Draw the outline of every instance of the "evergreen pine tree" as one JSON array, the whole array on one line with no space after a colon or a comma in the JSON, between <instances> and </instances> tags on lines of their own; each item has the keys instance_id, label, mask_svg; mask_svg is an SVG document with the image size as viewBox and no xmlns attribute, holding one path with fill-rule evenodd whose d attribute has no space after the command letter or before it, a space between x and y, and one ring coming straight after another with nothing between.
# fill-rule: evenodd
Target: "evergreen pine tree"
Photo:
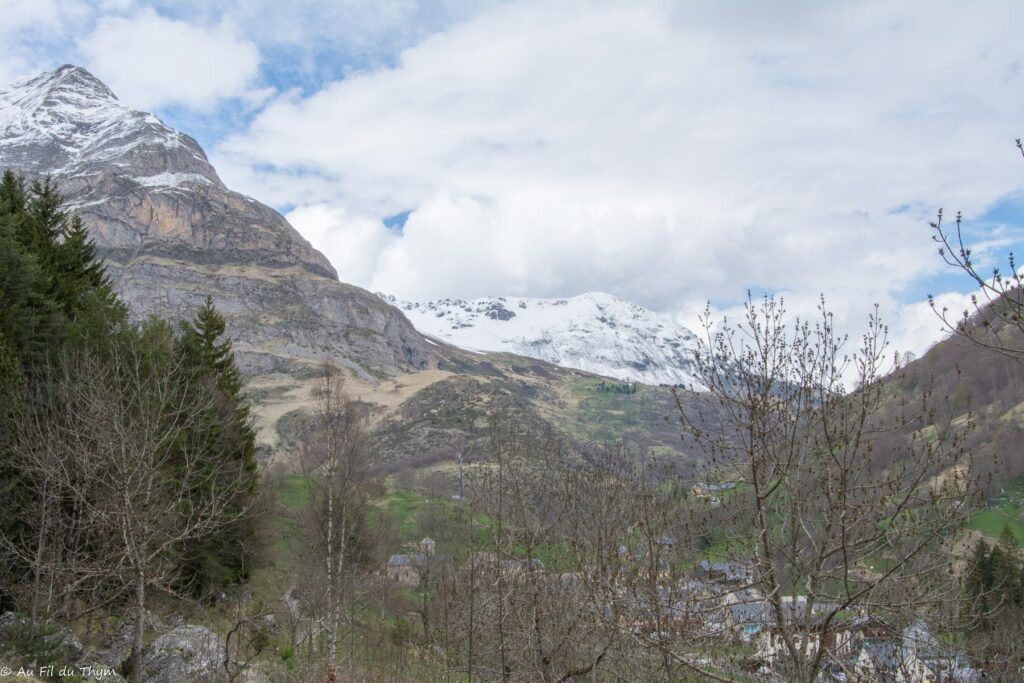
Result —
<instances>
[{"instance_id":1,"label":"evergreen pine tree","mask_svg":"<svg viewBox=\"0 0 1024 683\"><path fill-rule=\"evenodd\" d=\"M211 373L216 377L219 388L235 395L239 394L242 384L241 375L235 364L233 350L230 340L220 340L226 330L226 324L224 318L215 308L212 297L208 296L204 304L197 312L193 320L182 323L184 348L193 366Z\"/></svg>"},{"instance_id":2,"label":"evergreen pine tree","mask_svg":"<svg viewBox=\"0 0 1024 683\"><path fill-rule=\"evenodd\" d=\"M55 340L55 322L56 307L48 295L49 283L33 254L20 241L16 233L17 214L0 215L0 299L5 303L0 308L0 334L4 335L9 351L27 365L41 361Z\"/></svg>"},{"instance_id":3,"label":"evergreen pine tree","mask_svg":"<svg viewBox=\"0 0 1024 683\"><path fill-rule=\"evenodd\" d=\"M0 313L0 326L16 353L28 367L41 367L44 357L52 363L64 343L91 336L95 342L105 343L113 328L127 323L127 311L116 297L94 244L77 216L70 216L63 208L61 197L49 179L34 182L27 193L21 179L7 171L0 182L0 293L7 305Z\"/></svg>"},{"instance_id":4,"label":"evergreen pine tree","mask_svg":"<svg viewBox=\"0 0 1024 683\"><path fill-rule=\"evenodd\" d=\"M993 588L998 591L1004 604L1019 604L1021 597L1021 587L1020 583L1021 565L1019 558L1019 549L1016 538L1009 526L1005 525L992 552L992 564Z\"/></svg>"},{"instance_id":5,"label":"evergreen pine tree","mask_svg":"<svg viewBox=\"0 0 1024 683\"><path fill-rule=\"evenodd\" d=\"M1005 524L998 539L998 544L1009 553L1015 555L1019 547L1016 537L1008 524Z\"/></svg>"},{"instance_id":6,"label":"evergreen pine tree","mask_svg":"<svg viewBox=\"0 0 1024 683\"><path fill-rule=\"evenodd\" d=\"M234 497L225 518L235 520L226 528L182 550L182 569L196 591L204 594L247 576L251 566L256 534L252 515L242 514L249 509L256 488L255 438L231 344L223 338L226 324L210 300L176 336L170 325L155 318L138 325L130 323L125 305L118 300L94 245L80 220L66 211L55 185L49 179L33 183L27 191L23 179L9 172L0 177L0 433L0 531L7 545L0 544L0 609L14 608L13 597L32 582L32 564L4 551L36 537L18 530L33 528L33 491L39 490L13 457L21 410L35 410L34 419L47 419L52 377L67 381L59 368L68 353L101 362L112 359L117 350L131 348L141 352L142 373L182 376L179 399L215 397L214 407L205 409L170 441L171 455L184 446L202 444L210 476L194 490L218 498L226 491ZM166 472L166 477L176 476L180 461ZM197 400L193 405L210 405L208 400ZM32 388L32 401L27 400L26 388Z\"/></svg>"},{"instance_id":7,"label":"evergreen pine tree","mask_svg":"<svg viewBox=\"0 0 1024 683\"><path fill-rule=\"evenodd\" d=\"M95 243L91 240L78 215L68 219L61 229L61 240L53 249L53 265L55 277L55 299L60 302L66 315L71 315L85 307L85 299L90 296L96 296L103 300L113 299L113 291L103 262L97 257Z\"/></svg>"},{"instance_id":8,"label":"evergreen pine tree","mask_svg":"<svg viewBox=\"0 0 1024 683\"><path fill-rule=\"evenodd\" d=\"M243 378L237 367L231 342L223 337L226 327L223 316L217 311L209 296L192 321L183 322L181 327L180 348L186 363L196 381L193 390L213 391L218 397L216 413L209 415L202 428L210 450L206 460L213 469L227 464L242 481L224 482L224 486L237 486L237 495L227 514L239 515L239 519L217 538L195 543L183 553L187 561L186 576L196 593L202 595L248 576L255 551L256 533L253 515L244 513L252 504L256 488L255 432L253 428L248 405L242 394Z\"/></svg>"},{"instance_id":9,"label":"evergreen pine tree","mask_svg":"<svg viewBox=\"0 0 1024 683\"><path fill-rule=\"evenodd\" d=\"M24 182L21 178L9 170L6 170L0 179L0 216L7 216L24 215L26 196Z\"/></svg>"},{"instance_id":10,"label":"evergreen pine tree","mask_svg":"<svg viewBox=\"0 0 1024 683\"><path fill-rule=\"evenodd\" d=\"M23 245L33 253L48 276L55 282L57 277L55 269L55 251L60 239L63 227L69 215L63 208L63 200L51 178L47 177L42 180L34 180L25 196L21 213L21 218L17 223L20 233L19 237Z\"/></svg>"},{"instance_id":11,"label":"evergreen pine tree","mask_svg":"<svg viewBox=\"0 0 1024 683\"><path fill-rule=\"evenodd\" d=\"M974 549L964 580L964 586L970 609L980 618L987 614L989 607L988 593L991 588L992 580L990 547L984 539L979 539Z\"/></svg>"},{"instance_id":12,"label":"evergreen pine tree","mask_svg":"<svg viewBox=\"0 0 1024 683\"><path fill-rule=\"evenodd\" d=\"M46 404L50 376L58 376L64 352L89 337L88 351L100 354L111 345L111 336L130 332L125 307L117 300L85 229L76 217L69 217L52 181L35 182L27 192L23 179L8 171L0 177L0 356L0 529L6 539L17 538L33 508L30 496L32 482L14 464L12 452L21 407ZM0 585L11 584L11 577L23 578L29 571L22 559L5 557L8 575L0 576ZM24 392L31 387L31 398Z\"/></svg>"},{"instance_id":13,"label":"evergreen pine tree","mask_svg":"<svg viewBox=\"0 0 1024 683\"><path fill-rule=\"evenodd\" d=\"M24 207L24 220L20 221L22 243L32 251L44 273L49 279L49 296L59 306L66 322L76 322L81 312L88 308L114 306L116 299L103 262L98 258L95 245L78 216L70 215L63 207L63 200L52 181L47 178L32 183Z\"/></svg>"},{"instance_id":14,"label":"evergreen pine tree","mask_svg":"<svg viewBox=\"0 0 1024 683\"><path fill-rule=\"evenodd\" d=\"M5 337L4 333L0 329L0 453L8 445L14 430L14 423L22 397L24 381L18 359Z\"/></svg>"},{"instance_id":15,"label":"evergreen pine tree","mask_svg":"<svg viewBox=\"0 0 1024 683\"><path fill-rule=\"evenodd\" d=\"M14 479L9 469L10 460L8 454L13 442L20 410L23 405L25 383L20 361L12 346L8 343L3 331L0 329L0 501L9 501L12 492L11 485Z\"/></svg>"}]
</instances>

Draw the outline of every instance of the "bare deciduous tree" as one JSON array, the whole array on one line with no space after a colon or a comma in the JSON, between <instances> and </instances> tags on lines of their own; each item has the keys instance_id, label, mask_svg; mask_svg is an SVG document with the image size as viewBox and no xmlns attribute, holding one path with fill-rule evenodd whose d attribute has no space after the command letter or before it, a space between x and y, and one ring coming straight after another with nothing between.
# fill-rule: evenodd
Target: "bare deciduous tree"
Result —
<instances>
[{"instance_id":1,"label":"bare deciduous tree","mask_svg":"<svg viewBox=\"0 0 1024 683\"><path fill-rule=\"evenodd\" d=\"M618 549L629 532L630 508L635 502L629 480L609 470L600 485L593 484L599 469L580 454L568 450L557 436L534 433L513 421L494 426L488 455L472 465L467 485L467 514L452 521L468 525L467 555L444 565L433 590L436 628L431 636L460 669L481 680L563 682L573 680L597 680L620 665L622 642L629 639L614 611L622 601L623 584L617 583Z\"/></svg>"},{"instance_id":2,"label":"bare deciduous tree","mask_svg":"<svg viewBox=\"0 0 1024 683\"><path fill-rule=\"evenodd\" d=\"M337 660L337 635L342 619L343 602L346 597L346 586L351 580L356 568L354 540L366 529L360 528L365 516L367 475L369 463L369 447L363 409L346 393L344 373L335 363L326 360L314 389L315 404L311 422L304 436L301 448L301 464L310 495L313 523L317 536L311 549L315 565L322 572L323 608L329 663L332 667Z\"/></svg>"},{"instance_id":3,"label":"bare deciduous tree","mask_svg":"<svg viewBox=\"0 0 1024 683\"><path fill-rule=\"evenodd\" d=\"M90 590L93 606L107 606L127 598L135 614L129 674L133 682L142 680L142 647L149 589L185 596L179 581L181 547L190 541L216 534L246 512L230 507L246 477L239 464L198 462L208 451L200 430L192 428L208 408L202 393L189 391L190 379L171 354L147 354L138 340L112 348L107 358L79 355L66 358L52 388L52 400L39 404L26 419L14 449L40 508L33 535L3 539L4 549L28 559L33 569L32 603L36 614L71 616L73 602Z\"/></svg>"},{"instance_id":4,"label":"bare deciduous tree","mask_svg":"<svg viewBox=\"0 0 1024 683\"><path fill-rule=\"evenodd\" d=\"M717 325L704 313L705 349L696 356L699 379L707 387L709 402L678 402L685 431L707 454L706 478L737 485L719 503L730 515L715 529L713 555L748 572L743 588L755 590L770 614L765 656L782 662L789 681L815 681L829 655L823 638L843 614L861 612L896 623L945 613L959 598L955 577L950 577L949 543L964 526L976 487L969 453L962 446L961 431L949 422L936 425L927 390L905 401L884 377L892 366L887 356L886 330L875 313L857 348L849 350L822 301L817 321L788 321L782 302L768 296L760 300L748 299L741 323ZM711 405L719 415L710 420L701 406ZM951 624L935 624L941 631Z\"/></svg>"},{"instance_id":5,"label":"bare deciduous tree","mask_svg":"<svg viewBox=\"0 0 1024 683\"><path fill-rule=\"evenodd\" d=\"M1007 257L1007 272L995 266L990 273L980 272L974 251L965 238L962 214L957 211L952 229L944 224L944 215L941 208L932 224L933 239L939 246L939 254L948 265L960 270L970 278L977 287L977 292L971 295L969 308L955 313L944 307L940 308L934 297L929 294L929 303L940 318L947 330L963 337L982 348L1002 354L1019 362L1024 360L1024 296L1024 273L1017 264L1014 254L1010 252ZM1015 144L1024 157L1024 143L1018 138Z\"/></svg>"}]
</instances>

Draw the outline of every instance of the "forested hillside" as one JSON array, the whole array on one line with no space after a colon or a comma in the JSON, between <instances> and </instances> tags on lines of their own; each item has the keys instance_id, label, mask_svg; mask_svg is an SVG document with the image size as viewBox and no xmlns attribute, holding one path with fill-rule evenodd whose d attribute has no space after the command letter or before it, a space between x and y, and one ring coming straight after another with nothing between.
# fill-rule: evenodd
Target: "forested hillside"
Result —
<instances>
[{"instance_id":1,"label":"forested hillside","mask_svg":"<svg viewBox=\"0 0 1024 683\"><path fill-rule=\"evenodd\" d=\"M0 608L29 614L28 631L51 620L74 623L86 614L134 613L129 669L131 680L141 680L142 623L153 596L170 594L205 599L249 578L258 548L251 506L258 486L252 426L230 343L223 338L224 321L210 300L179 328L155 317L136 324L113 291L106 270L78 217L68 213L50 180L28 183L8 171L0 184L0 372L0 569ZM40 653L14 650L6 655L28 661Z\"/></svg>"}]
</instances>

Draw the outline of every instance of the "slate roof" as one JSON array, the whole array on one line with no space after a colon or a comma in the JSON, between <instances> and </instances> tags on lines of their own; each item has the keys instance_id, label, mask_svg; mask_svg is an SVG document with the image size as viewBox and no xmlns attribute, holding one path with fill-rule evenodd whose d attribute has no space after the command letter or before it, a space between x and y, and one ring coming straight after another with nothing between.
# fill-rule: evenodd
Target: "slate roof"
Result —
<instances>
[{"instance_id":1,"label":"slate roof","mask_svg":"<svg viewBox=\"0 0 1024 683\"><path fill-rule=\"evenodd\" d=\"M418 554L395 554L389 557L388 566L417 566L423 563L424 557Z\"/></svg>"}]
</instances>

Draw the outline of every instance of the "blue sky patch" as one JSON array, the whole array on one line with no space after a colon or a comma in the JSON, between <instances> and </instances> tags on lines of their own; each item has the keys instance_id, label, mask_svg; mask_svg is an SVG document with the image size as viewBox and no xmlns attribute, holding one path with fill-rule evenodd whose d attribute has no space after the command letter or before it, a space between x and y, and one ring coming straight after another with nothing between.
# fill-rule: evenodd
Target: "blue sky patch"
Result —
<instances>
[{"instance_id":1,"label":"blue sky patch","mask_svg":"<svg viewBox=\"0 0 1024 683\"><path fill-rule=\"evenodd\" d=\"M383 222L386 227L399 233L403 230L405 224L412 211L410 209L384 218Z\"/></svg>"}]
</instances>

